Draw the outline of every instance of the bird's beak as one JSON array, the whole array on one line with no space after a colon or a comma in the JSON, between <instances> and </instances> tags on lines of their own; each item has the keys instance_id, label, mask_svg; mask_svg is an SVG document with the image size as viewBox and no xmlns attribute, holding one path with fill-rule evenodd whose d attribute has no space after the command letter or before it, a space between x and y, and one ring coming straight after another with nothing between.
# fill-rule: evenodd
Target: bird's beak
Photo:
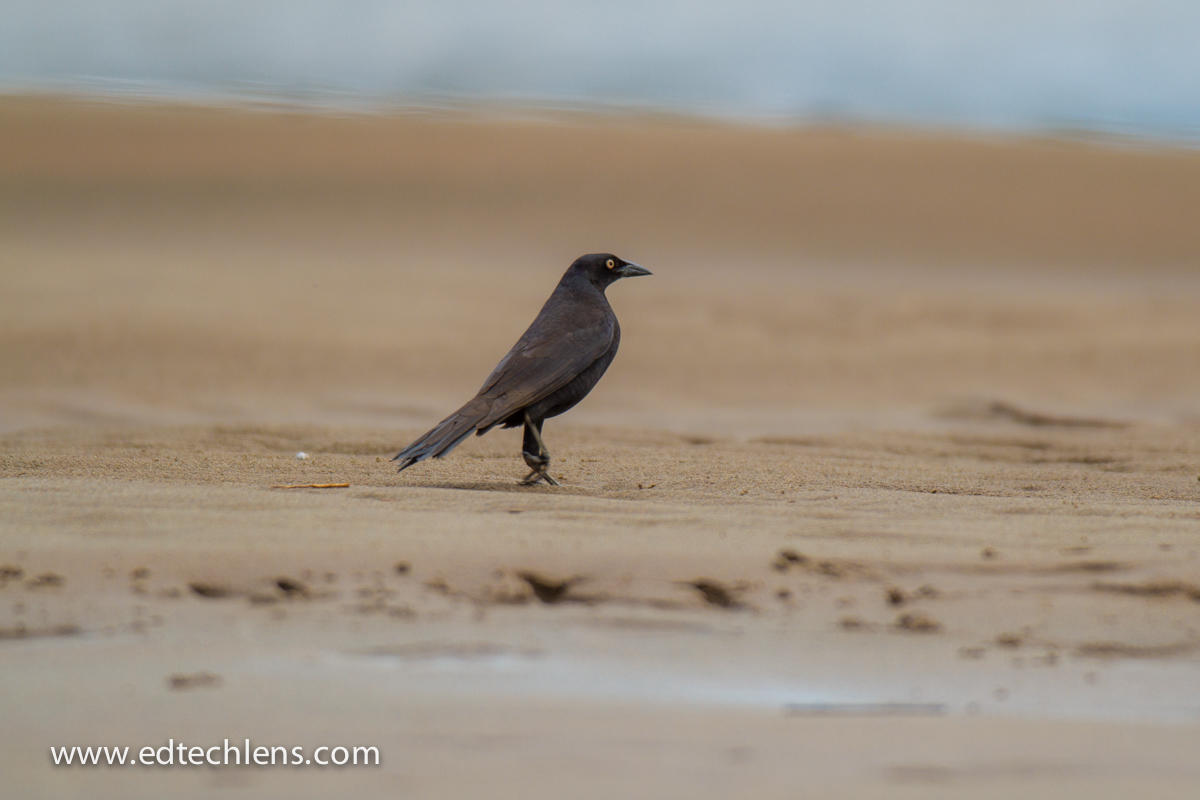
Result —
<instances>
[{"instance_id":1,"label":"bird's beak","mask_svg":"<svg viewBox=\"0 0 1200 800\"><path fill-rule=\"evenodd\" d=\"M627 262L620 267L615 271L619 278L623 278L653 275L650 271L635 263Z\"/></svg>"}]
</instances>

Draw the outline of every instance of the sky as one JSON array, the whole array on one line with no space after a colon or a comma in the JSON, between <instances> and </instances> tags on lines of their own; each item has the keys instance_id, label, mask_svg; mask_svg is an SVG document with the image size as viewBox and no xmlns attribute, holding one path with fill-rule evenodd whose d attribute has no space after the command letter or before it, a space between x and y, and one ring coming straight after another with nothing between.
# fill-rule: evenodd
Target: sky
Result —
<instances>
[{"instance_id":1,"label":"sky","mask_svg":"<svg viewBox=\"0 0 1200 800\"><path fill-rule=\"evenodd\" d=\"M691 2L652 0L593 2L464 2L460 0L0 0L0 91L56 90L184 96L258 96L319 103L420 104L475 101L578 107L650 109L753 120L860 121L974 128L1080 130L1200 141L1200 3L1193 0L891 0Z\"/></svg>"}]
</instances>

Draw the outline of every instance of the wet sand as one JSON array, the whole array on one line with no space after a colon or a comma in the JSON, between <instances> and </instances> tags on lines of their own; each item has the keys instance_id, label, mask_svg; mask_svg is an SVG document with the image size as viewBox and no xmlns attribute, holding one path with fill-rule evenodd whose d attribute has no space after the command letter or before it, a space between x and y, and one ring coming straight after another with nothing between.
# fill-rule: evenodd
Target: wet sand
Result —
<instances>
[{"instance_id":1,"label":"wet sand","mask_svg":"<svg viewBox=\"0 0 1200 800\"><path fill-rule=\"evenodd\" d=\"M1109 144L834 129L768 130L661 119L447 113L348 117L6 98L0 105L0 656L4 664L0 772L11 797L313 796L350 791L366 796L943 797L1193 797L1200 782L1200 313L1200 153ZM519 432L495 432L397 476L386 458L472 393L577 253L610 249L656 272L609 290L623 328L622 351L595 393L545 430L562 488L520 488ZM51 768L50 744L213 744L247 737L266 745L374 744L383 765L361 769ZM350 483L346 489L274 489L304 483Z\"/></svg>"}]
</instances>

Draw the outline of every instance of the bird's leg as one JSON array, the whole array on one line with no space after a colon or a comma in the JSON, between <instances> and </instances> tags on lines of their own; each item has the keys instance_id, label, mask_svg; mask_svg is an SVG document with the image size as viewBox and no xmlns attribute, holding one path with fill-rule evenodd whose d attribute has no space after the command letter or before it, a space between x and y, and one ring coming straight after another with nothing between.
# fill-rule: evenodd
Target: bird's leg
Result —
<instances>
[{"instance_id":1,"label":"bird's leg","mask_svg":"<svg viewBox=\"0 0 1200 800\"><path fill-rule=\"evenodd\" d=\"M522 454L525 461L532 471L521 481L522 485L534 485L540 480L545 480L549 485L558 486L558 482L549 475L548 470L550 462L550 455L543 442L540 432L542 420L534 422L526 411L524 415L525 422Z\"/></svg>"}]
</instances>

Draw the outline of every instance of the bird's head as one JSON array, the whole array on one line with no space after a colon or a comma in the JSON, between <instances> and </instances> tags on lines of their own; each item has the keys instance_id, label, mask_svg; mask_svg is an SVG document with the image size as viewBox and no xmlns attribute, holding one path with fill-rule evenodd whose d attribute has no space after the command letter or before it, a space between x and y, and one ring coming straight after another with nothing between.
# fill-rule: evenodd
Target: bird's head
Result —
<instances>
[{"instance_id":1,"label":"bird's head","mask_svg":"<svg viewBox=\"0 0 1200 800\"><path fill-rule=\"evenodd\" d=\"M602 290L616 281L622 278L651 275L650 271L635 263L624 260L615 255L607 253L583 255L570 266L569 271L581 273L592 283Z\"/></svg>"}]
</instances>

